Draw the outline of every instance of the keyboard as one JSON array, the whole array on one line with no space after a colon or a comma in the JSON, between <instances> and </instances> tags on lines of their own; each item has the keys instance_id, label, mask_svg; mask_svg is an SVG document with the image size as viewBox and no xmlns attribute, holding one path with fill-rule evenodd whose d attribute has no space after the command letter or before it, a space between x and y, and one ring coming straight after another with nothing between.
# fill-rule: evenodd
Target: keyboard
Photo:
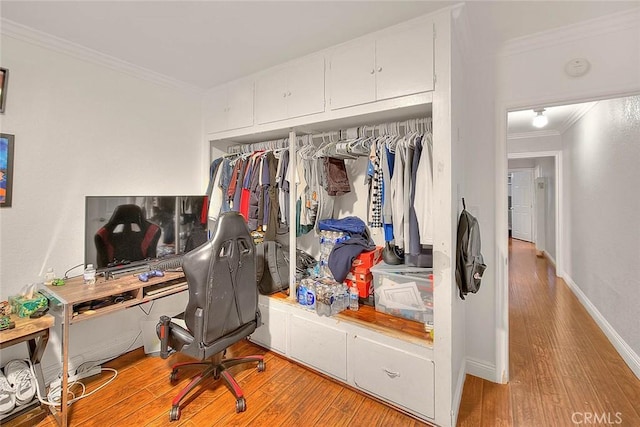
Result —
<instances>
[{"instance_id":1,"label":"keyboard","mask_svg":"<svg viewBox=\"0 0 640 427\"><path fill-rule=\"evenodd\" d=\"M175 255L163 258L149 262L149 270L159 270L163 271L170 270L176 270L182 268L183 260L183 255Z\"/></svg>"}]
</instances>

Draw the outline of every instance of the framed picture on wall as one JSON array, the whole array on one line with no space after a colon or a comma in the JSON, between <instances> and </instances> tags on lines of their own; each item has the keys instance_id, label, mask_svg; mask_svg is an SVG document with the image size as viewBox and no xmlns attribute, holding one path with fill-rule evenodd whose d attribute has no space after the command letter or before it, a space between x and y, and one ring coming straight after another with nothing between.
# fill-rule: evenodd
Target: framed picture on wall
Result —
<instances>
[{"instance_id":1,"label":"framed picture on wall","mask_svg":"<svg viewBox=\"0 0 640 427\"><path fill-rule=\"evenodd\" d=\"M0 113L4 113L5 109L6 97L7 86L8 80L8 70L0 67Z\"/></svg>"},{"instance_id":2,"label":"framed picture on wall","mask_svg":"<svg viewBox=\"0 0 640 427\"><path fill-rule=\"evenodd\" d=\"M0 207L10 207L12 199L13 169L14 145L14 136L7 134L0 134Z\"/></svg>"}]
</instances>

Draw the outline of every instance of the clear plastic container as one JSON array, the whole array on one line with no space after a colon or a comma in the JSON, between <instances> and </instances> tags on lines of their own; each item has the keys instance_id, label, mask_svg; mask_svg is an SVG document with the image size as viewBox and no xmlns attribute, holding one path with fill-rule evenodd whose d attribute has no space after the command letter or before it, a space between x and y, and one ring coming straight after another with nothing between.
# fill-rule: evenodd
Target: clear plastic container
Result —
<instances>
[{"instance_id":1,"label":"clear plastic container","mask_svg":"<svg viewBox=\"0 0 640 427\"><path fill-rule=\"evenodd\" d=\"M83 276L85 285L92 285L96 283L96 270L93 264L88 264L85 269L84 272Z\"/></svg>"}]
</instances>

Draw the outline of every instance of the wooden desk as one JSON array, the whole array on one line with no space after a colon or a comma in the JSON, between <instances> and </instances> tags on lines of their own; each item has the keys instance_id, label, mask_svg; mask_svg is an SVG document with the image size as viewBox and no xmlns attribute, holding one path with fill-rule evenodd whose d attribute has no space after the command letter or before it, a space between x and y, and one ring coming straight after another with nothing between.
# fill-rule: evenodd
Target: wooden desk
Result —
<instances>
[{"instance_id":1,"label":"wooden desk","mask_svg":"<svg viewBox=\"0 0 640 427\"><path fill-rule=\"evenodd\" d=\"M165 272L165 276L150 278L148 282L143 282L138 279L137 274L109 280L99 277L94 285L84 285L82 276L68 279L64 286L46 286L40 291L51 300L50 305L61 307L62 327L61 341L62 377L61 405L59 412L54 406L50 407L60 426L66 427L68 422L68 396L66 391L68 387L69 351L69 328L72 324L123 310L127 308L187 290L187 284L183 273ZM160 285L168 285L162 289L155 289ZM91 309L91 301L95 303ZM61 310L52 309L52 312Z\"/></svg>"},{"instance_id":2,"label":"wooden desk","mask_svg":"<svg viewBox=\"0 0 640 427\"><path fill-rule=\"evenodd\" d=\"M28 344L29 357L33 366L39 390L44 393L45 389L44 378L40 362L48 341L49 335L49 329L54 325L54 317L48 314L37 319L23 318L11 314L11 320L15 322L15 328L2 331L0 331L0 348L4 348L24 342ZM39 401L37 398L29 404L15 408L11 413L0 415L0 424L4 423L40 405Z\"/></svg>"}]
</instances>

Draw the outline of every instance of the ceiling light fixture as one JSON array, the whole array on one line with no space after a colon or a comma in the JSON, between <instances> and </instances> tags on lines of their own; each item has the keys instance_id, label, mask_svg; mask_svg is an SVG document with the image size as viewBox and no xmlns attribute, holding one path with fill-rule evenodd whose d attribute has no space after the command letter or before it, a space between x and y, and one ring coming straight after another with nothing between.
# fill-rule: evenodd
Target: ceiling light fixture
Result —
<instances>
[{"instance_id":1,"label":"ceiling light fixture","mask_svg":"<svg viewBox=\"0 0 640 427\"><path fill-rule=\"evenodd\" d=\"M532 125L537 128L541 128L545 127L548 123L548 118L542 113L546 110L543 108L539 109L534 110L534 112L538 114L533 119Z\"/></svg>"}]
</instances>

